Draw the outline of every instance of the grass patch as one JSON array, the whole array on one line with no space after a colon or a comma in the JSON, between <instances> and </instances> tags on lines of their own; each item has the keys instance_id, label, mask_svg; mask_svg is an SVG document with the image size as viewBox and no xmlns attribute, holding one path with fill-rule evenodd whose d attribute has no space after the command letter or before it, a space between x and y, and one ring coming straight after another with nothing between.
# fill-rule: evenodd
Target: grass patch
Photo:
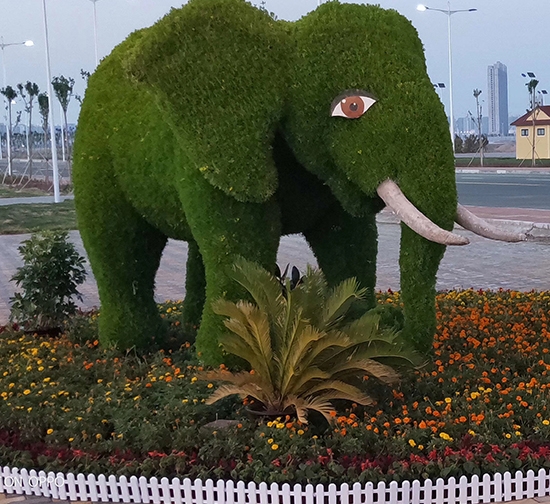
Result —
<instances>
[{"instance_id":1,"label":"grass patch","mask_svg":"<svg viewBox=\"0 0 550 504\"><path fill-rule=\"evenodd\" d=\"M500 158L486 157L484 160L484 167L510 167L523 168L527 169L532 168L531 164L531 160L521 160L513 158ZM476 158L470 157L459 157L455 158L455 167L480 167L480 160L478 155ZM550 167L550 159L537 159L535 167Z\"/></svg>"},{"instance_id":2,"label":"grass patch","mask_svg":"<svg viewBox=\"0 0 550 504\"><path fill-rule=\"evenodd\" d=\"M239 479L272 482L331 483L430 478L546 468L550 451L550 412L547 399L550 386L550 360L548 323L550 292L478 291L441 292L437 297L437 332L433 346L433 363L404 377L399 387L376 386L367 379L362 384L376 399L376 403L367 407L338 403L333 425L313 420L306 426L289 417L260 422L247 418L244 402L232 397L210 406L204 403L216 385L195 378L202 368L191 344L181 344L186 335L181 332L181 302L162 304L160 313L171 328L175 349L138 355L100 348L97 338L98 313L74 317L60 339L41 338L6 327L0 335L0 454L0 465L48 470L174 477ZM380 294L380 302L400 305L399 293ZM235 421L228 427L205 425L217 418Z\"/></svg>"},{"instance_id":3,"label":"grass patch","mask_svg":"<svg viewBox=\"0 0 550 504\"><path fill-rule=\"evenodd\" d=\"M38 188L21 188L2 185L0 188L0 198L13 198L32 197L49 195L50 193L47 192Z\"/></svg>"},{"instance_id":4,"label":"grass patch","mask_svg":"<svg viewBox=\"0 0 550 504\"><path fill-rule=\"evenodd\" d=\"M41 230L73 230L77 228L74 200L66 200L57 204L50 203L40 204L21 204L0 206L0 234L17 234L30 233Z\"/></svg>"}]
</instances>

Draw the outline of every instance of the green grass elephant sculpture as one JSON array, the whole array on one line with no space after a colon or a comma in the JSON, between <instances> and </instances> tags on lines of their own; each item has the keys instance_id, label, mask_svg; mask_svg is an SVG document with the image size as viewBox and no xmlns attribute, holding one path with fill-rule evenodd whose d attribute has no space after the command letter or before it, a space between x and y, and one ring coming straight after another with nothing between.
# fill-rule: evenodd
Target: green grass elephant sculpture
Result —
<instances>
[{"instance_id":1,"label":"green grass elephant sculpture","mask_svg":"<svg viewBox=\"0 0 550 504\"><path fill-rule=\"evenodd\" d=\"M189 242L184 313L188 321L201 324L195 343L205 362L215 364L223 359L218 342L222 322L212 313L211 302L222 296L233 298L241 295L225 273L238 255L273 269L281 235L303 233L331 285L354 275L369 291L368 303L374 307L377 243L375 216L387 203L403 219L400 253L401 286L405 318L404 335L424 350L430 348L435 328L435 284L437 270L447 244L465 244L467 240L450 232L458 215L454 163L447 118L427 74L422 45L412 24L398 13L375 6L327 2L295 23L280 21L242 0L191 0L186 6L172 11L152 27L134 33L103 60L89 81L79 120L74 149L74 186L79 228L98 284L101 305L100 342L125 348L146 347L162 336L164 328L154 300L154 278L168 237ZM461 218L490 235L492 231L460 209Z\"/></svg>"}]
</instances>

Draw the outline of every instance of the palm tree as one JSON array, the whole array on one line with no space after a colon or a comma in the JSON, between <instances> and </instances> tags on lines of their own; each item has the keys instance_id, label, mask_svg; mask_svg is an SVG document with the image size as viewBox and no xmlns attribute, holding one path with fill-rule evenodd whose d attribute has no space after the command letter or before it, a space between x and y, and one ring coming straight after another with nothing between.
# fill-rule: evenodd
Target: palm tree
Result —
<instances>
[{"instance_id":1,"label":"palm tree","mask_svg":"<svg viewBox=\"0 0 550 504\"><path fill-rule=\"evenodd\" d=\"M7 138L8 170L8 174L11 178L12 174L12 153L11 149L12 129L12 104L13 100L17 97L17 93L11 86L7 86L0 90L0 93L5 96L8 103L8 115Z\"/></svg>"},{"instance_id":2,"label":"palm tree","mask_svg":"<svg viewBox=\"0 0 550 504\"><path fill-rule=\"evenodd\" d=\"M225 317L224 323L229 332L219 340L224 350L248 362L251 368L251 372L209 371L198 376L202 379L217 380L227 383L220 386L207 401L209 405L222 398L235 394L256 399L267 415L294 413L301 422L307 423L308 410L318 411L331 423L335 409L330 400L339 399L349 400L364 405L373 404L373 399L363 391L365 375L369 375L387 384L396 382L400 377L392 365L411 366L420 365L421 358L403 345L394 330L380 328L378 315L368 312L357 318L352 316L353 308L365 298L366 289L360 289L356 280L352 277L330 290L321 271L309 270L293 290L289 279L283 291L278 279L256 264L240 259L236 264L231 277L247 290L254 302L242 300L234 303L222 298L215 303L214 312Z\"/></svg>"},{"instance_id":3,"label":"palm tree","mask_svg":"<svg viewBox=\"0 0 550 504\"><path fill-rule=\"evenodd\" d=\"M75 81L71 78L67 78L62 75L59 77L54 77L52 84L54 92L61 105L63 113L64 132L65 130L64 140L65 150L70 172L71 159L70 146L68 135L67 111L73 92Z\"/></svg>"},{"instance_id":4,"label":"palm tree","mask_svg":"<svg viewBox=\"0 0 550 504\"><path fill-rule=\"evenodd\" d=\"M26 137L28 161L29 165L29 177L32 178L32 144L31 140L32 132L32 114L34 98L39 95L39 88L37 84L27 81L25 85L21 84L21 83L17 85L20 95L25 103L25 109L28 114L28 124Z\"/></svg>"}]
</instances>

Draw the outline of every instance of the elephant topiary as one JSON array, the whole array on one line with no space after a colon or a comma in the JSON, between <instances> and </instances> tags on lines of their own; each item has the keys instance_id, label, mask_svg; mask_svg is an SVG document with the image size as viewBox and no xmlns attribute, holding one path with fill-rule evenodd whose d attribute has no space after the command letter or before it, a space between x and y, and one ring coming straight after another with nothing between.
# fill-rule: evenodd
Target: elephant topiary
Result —
<instances>
[{"instance_id":1,"label":"elephant topiary","mask_svg":"<svg viewBox=\"0 0 550 504\"><path fill-rule=\"evenodd\" d=\"M133 33L108 56L89 79L74 146L74 186L79 228L97 281L101 303L100 341L125 348L147 346L164 332L153 294L155 274L168 237L189 242L184 313L188 321L201 324L195 345L206 363L215 364L223 359L217 339L221 332L221 321L213 313L210 302L222 296L235 300L241 294L226 274L237 255L273 269L281 234L303 233L331 285L353 275L369 290L368 305L374 307L377 242L375 216L387 203L403 219L400 254L401 284L405 318L404 335L426 351L431 345L435 327L435 275L447 244L465 244L468 240L450 232L457 215L454 162L446 115L428 76L421 41L409 21L395 11L373 6L327 2L295 23L281 21L241 0L192 0L184 7L174 10L150 28ZM498 232L474 222L480 232L501 238ZM461 208L457 216L464 222L476 219Z\"/></svg>"}]
</instances>

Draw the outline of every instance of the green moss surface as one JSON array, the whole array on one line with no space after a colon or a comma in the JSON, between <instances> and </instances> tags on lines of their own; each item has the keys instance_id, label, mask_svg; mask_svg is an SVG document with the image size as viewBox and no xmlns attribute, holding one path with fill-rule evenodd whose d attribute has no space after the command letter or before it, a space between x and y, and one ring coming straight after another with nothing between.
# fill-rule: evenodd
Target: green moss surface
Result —
<instances>
[{"instance_id":1,"label":"green moss surface","mask_svg":"<svg viewBox=\"0 0 550 504\"><path fill-rule=\"evenodd\" d=\"M133 34L104 60L89 81L75 142L74 181L79 227L97 280L102 305L101 342L127 348L161 341L164 329L153 302L154 276L167 238L186 240L190 244L185 315L189 324L201 323L196 346L205 362L215 364L224 360L217 340L223 333L220 319L211 312L211 302L222 295L234 299L244 294L229 281L226 272L238 255L273 269L281 234L303 232L331 284L353 275L370 290L369 304L374 305L377 239L374 216L383 206L375 190L385 178L393 178L416 206L442 227L451 229L456 207L453 160L445 113L427 75L422 45L412 25L396 12L370 6L329 2L295 23L280 22L242 0L192 0L184 8L174 10L152 27ZM435 275L444 249L404 229L400 262L405 310L405 334L424 348L431 340L435 323L434 302ZM360 120L329 116L332 100L348 89L362 89L378 101Z\"/></svg>"}]
</instances>

